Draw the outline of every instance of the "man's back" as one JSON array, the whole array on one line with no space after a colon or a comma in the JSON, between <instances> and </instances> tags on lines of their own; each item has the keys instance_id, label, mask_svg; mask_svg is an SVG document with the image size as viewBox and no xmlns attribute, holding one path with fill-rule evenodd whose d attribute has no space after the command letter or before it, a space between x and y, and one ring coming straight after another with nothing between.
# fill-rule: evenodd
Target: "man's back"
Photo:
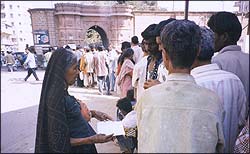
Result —
<instances>
[{"instance_id":1,"label":"man's back","mask_svg":"<svg viewBox=\"0 0 250 154\"><path fill-rule=\"evenodd\" d=\"M223 130L225 138L225 152L233 152L233 147L239 131L239 128L244 125L245 120L246 116L246 97L244 88L239 78L234 74L230 72L224 71L220 69L217 64L209 64L198 67L194 68L191 72L195 79L197 84L201 86L209 89L215 92L220 98L225 111L225 118L223 124Z\"/></svg>"},{"instance_id":2,"label":"man's back","mask_svg":"<svg viewBox=\"0 0 250 154\"><path fill-rule=\"evenodd\" d=\"M9 64L15 64L15 60L13 55L11 54L7 54L5 58L6 59L6 63Z\"/></svg>"},{"instance_id":3,"label":"man's back","mask_svg":"<svg viewBox=\"0 0 250 154\"><path fill-rule=\"evenodd\" d=\"M222 108L220 105L218 96L211 91L196 85L193 77L187 74L170 74L166 82L146 90L136 106L138 123L138 153L150 152L154 153L169 152L206 152L210 153L217 152L222 152L224 141L222 129Z\"/></svg>"},{"instance_id":4,"label":"man's back","mask_svg":"<svg viewBox=\"0 0 250 154\"><path fill-rule=\"evenodd\" d=\"M234 45L229 45L231 46L227 46L222 49L217 56L213 57L212 62L218 64L219 67L223 70L231 72L235 74L239 77L243 84L245 91L248 103L249 103L249 54L243 53L241 50L240 46Z\"/></svg>"},{"instance_id":5,"label":"man's back","mask_svg":"<svg viewBox=\"0 0 250 154\"><path fill-rule=\"evenodd\" d=\"M132 47L132 48L134 52L133 59L135 63L135 64L139 62L142 58L143 57L143 53L142 48L137 45L135 46Z\"/></svg>"},{"instance_id":6,"label":"man's back","mask_svg":"<svg viewBox=\"0 0 250 154\"><path fill-rule=\"evenodd\" d=\"M85 55L86 60L87 64L87 72L88 72L92 73L94 68L93 54L92 52L87 52Z\"/></svg>"},{"instance_id":7,"label":"man's back","mask_svg":"<svg viewBox=\"0 0 250 154\"><path fill-rule=\"evenodd\" d=\"M105 76L109 73L108 72L106 65L106 58L107 60L106 53L103 51L96 53L93 58L94 58L94 68L96 72L97 76Z\"/></svg>"}]
</instances>

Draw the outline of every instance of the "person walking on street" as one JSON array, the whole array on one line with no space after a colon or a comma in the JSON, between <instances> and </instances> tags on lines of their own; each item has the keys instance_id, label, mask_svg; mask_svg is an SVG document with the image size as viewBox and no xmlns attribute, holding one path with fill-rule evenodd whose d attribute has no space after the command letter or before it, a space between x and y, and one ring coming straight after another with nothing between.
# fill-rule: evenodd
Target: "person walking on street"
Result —
<instances>
[{"instance_id":1,"label":"person walking on street","mask_svg":"<svg viewBox=\"0 0 250 154\"><path fill-rule=\"evenodd\" d=\"M95 72L97 76L98 84L99 94L103 95L103 87L105 83L105 77L107 76L108 72L108 70L106 66L107 56L105 52L104 50L103 52L103 48L102 46L98 46L97 50L99 51L99 52L95 54L93 58L94 64L94 72ZM110 91L107 91L107 95L109 92Z\"/></svg>"},{"instance_id":2,"label":"person walking on street","mask_svg":"<svg viewBox=\"0 0 250 154\"><path fill-rule=\"evenodd\" d=\"M34 46L30 46L27 50L25 50L27 54L27 57L23 65L26 66L27 66L28 70L28 73L24 80L27 81L27 80L30 76L32 73L33 75L38 82L39 80L39 79L36 73L36 69L37 65L36 67L35 55L34 57L35 50Z\"/></svg>"},{"instance_id":3,"label":"person walking on street","mask_svg":"<svg viewBox=\"0 0 250 154\"><path fill-rule=\"evenodd\" d=\"M12 56L11 51L7 51L7 56L6 54L5 59L7 64L8 70L9 72L13 72L13 65L15 64L15 60L13 54Z\"/></svg>"}]
</instances>

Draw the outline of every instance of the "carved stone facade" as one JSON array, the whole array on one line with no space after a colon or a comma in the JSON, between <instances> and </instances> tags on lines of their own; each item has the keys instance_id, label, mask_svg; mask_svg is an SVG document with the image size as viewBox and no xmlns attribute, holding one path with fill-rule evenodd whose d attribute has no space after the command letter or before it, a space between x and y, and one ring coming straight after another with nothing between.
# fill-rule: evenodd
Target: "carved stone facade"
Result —
<instances>
[{"instance_id":1,"label":"carved stone facade","mask_svg":"<svg viewBox=\"0 0 250 154\"><path fill-rule=\"evenodd\" d=\"M32 31L41 30L48 30L50 42L49 46L62 46L66 44L70 43L78 45L84 45L84 39L88 29L93 29L97 31L101 36L105 47L107 47L109 44L119 49L122 41L129 41L133 35L137 35L141 41L141 33L149 24L156 23L160 22L161 20L165 20L171 17L178 19L184 19L184 12L171 12L152 10L153 11L142 10L144 11L133 10L131 6L124 5L104 6L89 6L78 4L60 3L55 5L55 9L30 9L29 12L31 14L32 24ZM204 25L213 12L189 12L189 19L192 20L201 25Z\"/></svg>"},{"instance_id":2,"label":"carved stone facade","mask_svg":"<svg viewBox=\"0 0 250 154\"><path fill-rule=\"evenodd\" d=\"M50 44L52 46L62 46L66 44L71 43L83 45L84 43L84 38L86 34L88 29L93 29L97 31L101 36L105 46L107 47L110 44L114 46L119 46L121 42L126 40L132 37L133 29L133 19L132 8L128 6L121 5L117 5L112 7L88 6L78 4L60 3L55 5L55 9L30 9L29 11L31 15L32 23L32 27L33 31L38 30L49 30Z\"/></svg>"}]
</instances>

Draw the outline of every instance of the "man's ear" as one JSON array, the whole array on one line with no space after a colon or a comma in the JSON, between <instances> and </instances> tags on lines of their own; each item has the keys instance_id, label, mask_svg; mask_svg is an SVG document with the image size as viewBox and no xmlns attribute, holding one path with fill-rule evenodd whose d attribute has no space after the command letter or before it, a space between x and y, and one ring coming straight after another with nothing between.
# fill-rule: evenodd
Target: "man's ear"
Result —
<instances>
[{"instance_id":1,"label":"man's ear","mask_svg":"<svg viewBox=\"0 0 250 154\"><path fill-rule=\"evenodd\" d=\"M230 38L227 32L224 32L224 33L220 35L221 39L224 43L230 41Z\"/></svg>"},{"instance_id":2,"label":"man's ear","mask_svg":"<svg viewBox=\"0 0 250 154\"><path fill-rule=\"evenodd\" d=\"M165 50L165 48L162 52L162 56L164 64L168 71L169 67L169 57Z\"/></svg>"}]
</instances>

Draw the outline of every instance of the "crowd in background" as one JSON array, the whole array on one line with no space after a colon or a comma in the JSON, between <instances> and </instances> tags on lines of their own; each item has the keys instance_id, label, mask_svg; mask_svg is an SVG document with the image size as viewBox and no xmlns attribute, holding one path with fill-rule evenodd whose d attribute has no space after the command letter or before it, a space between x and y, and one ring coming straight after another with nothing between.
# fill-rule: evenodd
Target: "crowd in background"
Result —
<instances>
[{"instance_id":1,"label":"crowd in background","mask_svg":"<svg viewBox=\"0 0 250 154\"><path fill-rule=\"evenodd\" d=\"M79 87L92 88L97 86L100 95L117 95L121 98L117 102L117 120L121 120L127 135L116 137L122 152L154 153L171 152L206 152L211 153L218 152L233 153L244 152L249 153L249 54L245 53L237 44L242 32L242 27L236 15L229 12L218 12L210 17L206 27L200 27L195 22L187 20L179 20L171 18L148 26L141 34L143 40L139 42L138 37L134 36L129 40L121 43L121 49L116 49L111 45L107 48L91 45L82 47L79 45L72 49L68 44L63 48L71 52L76 56L78 70L75 85ZM28 73L25 82L32 73L37 80L39 80L36 75L32 48L28 48L28 56L23 65L28 65ZM45 55L47 64L52 63L50 59L53 55L52 51ZM8 56L8 63L13 63L13 58Z\"/></svg>"}]
</instances>

